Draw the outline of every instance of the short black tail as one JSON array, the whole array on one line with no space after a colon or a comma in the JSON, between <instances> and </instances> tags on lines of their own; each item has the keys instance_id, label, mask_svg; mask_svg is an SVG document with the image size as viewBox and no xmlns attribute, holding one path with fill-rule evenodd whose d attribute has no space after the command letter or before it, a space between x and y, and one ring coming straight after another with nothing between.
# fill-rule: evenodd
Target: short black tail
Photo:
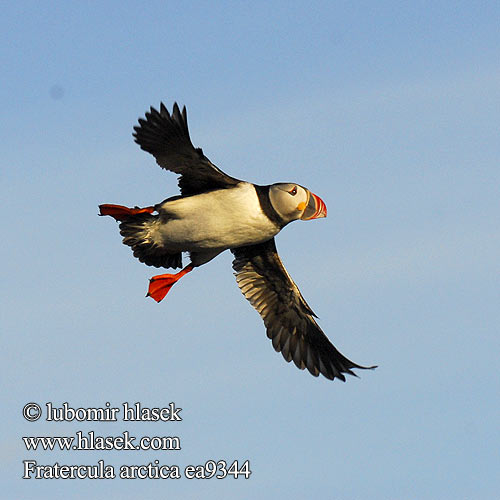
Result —
<instances>
[{"instance_id":1,"label":"short black tail","mask_svg":"<svg viewBox=\"0 0 500 500\"><path fill-rule=\"evenodd\" d=\"M164 247L155 235L157 227L160 223L158 215L153 215L149 213L139 213L131 215L125 220L120 223L120 232L123 237L123 243L131 247L133 251L134 256L147 265L156 267L173 268L182 268L182 255L180 252L175 254L167 253Z\"/></svg>"}]
</instances>

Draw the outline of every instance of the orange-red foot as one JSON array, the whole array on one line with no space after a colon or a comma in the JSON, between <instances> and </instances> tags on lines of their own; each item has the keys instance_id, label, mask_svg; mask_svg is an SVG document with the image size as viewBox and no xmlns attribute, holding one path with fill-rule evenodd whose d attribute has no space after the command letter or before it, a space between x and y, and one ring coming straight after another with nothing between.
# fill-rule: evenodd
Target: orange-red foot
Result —
<instances>
[{"instance_id":1,"label":"orange-red foot","mask_svg":"<svg viewBox=\"0 0 500 500\"><path fill-rule=\"evenodd\" d=\"M170 290L173 285L183 276L192 270L193 266L190 264L176 274L168 274L158 275L151 278L150 281L148 292L146 296L152 297L156 302L160 302L167 294Z\"/></svg>"},{"instance_id":2,"label":"orange-red foot","mask_svg":"<svg viewBox=\"0 0 500 500\"><path fill-rule=\"evenodd\" d=\"M99 206L101 216L107 215L112 216L115 220L119 221L123 221L132 215L143 213L152 213L155 211L154 207L138 208L129 208L124 206L111 204L103 204Z\"/></svg>"}]
</instances>

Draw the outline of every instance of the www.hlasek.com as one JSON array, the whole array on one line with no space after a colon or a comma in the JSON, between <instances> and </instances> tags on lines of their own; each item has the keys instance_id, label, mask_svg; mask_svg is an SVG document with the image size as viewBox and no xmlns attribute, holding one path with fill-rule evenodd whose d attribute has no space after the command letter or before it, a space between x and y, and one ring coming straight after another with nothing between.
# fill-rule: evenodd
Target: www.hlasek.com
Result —
<instances>
[{"instance_id":1,"label":"www.hlasek.com","mask_svg":"<svg viewBox=\"0 0 500 500\"><path fill-rule=\"evenodd\" d=\"M96 436L94 432L90 431L85 435L81 431L77 431L75 436L33 437L22 437L27 450L35 450L39 449L48 450L73 450L77 451L84 450L95 450L99 451L110 450L160 450L164 451L175 450L181 450L180 438L175 436L144 436L140 438L136 445L136 437L130 435L128 431L124 431L120 436Z\"/></svg>"},{"instance_id":2,"label":"www.hlasek.com","mask_svg":"<svg viewBox=\"0 0 500 500\"><path fill-rule=\"evenodd\" d=\"M86 465L69 465L56 463L49 465L39 465L36 460L23 460L24 471L22 479L113 479L117 477L124 479L179 479L183 477L190 479L223 479L228 477L249 479L251 473L249 459L240 464L237 459L231 462L211 459L202 464L181 466L160 464L159 460L154 460L146 464L138 465L121 465L117 468L100 460L96 464ZM74 436L26 436L21 438L27 451L73 451L92 450L96 451L125 450L177 451L182 449L179 436L144 436L137 438L126 431L118 435L99 436L92 431L84 433L78 430ZM66 402L59 408L50 403L46 404L45 420L49 422L87 421L116 422L119 415L123 421L165 422L183 421L179 413L183 410L172 403L165 407L149 408L137 403L133 405L124 402L120 408L112 407L108 401L103 408L73 408ZM23 416L27 421L34 422L40 419L44 413L41 406L36 403L27 403L23 409Z\"/></svg>"}]
</instances>

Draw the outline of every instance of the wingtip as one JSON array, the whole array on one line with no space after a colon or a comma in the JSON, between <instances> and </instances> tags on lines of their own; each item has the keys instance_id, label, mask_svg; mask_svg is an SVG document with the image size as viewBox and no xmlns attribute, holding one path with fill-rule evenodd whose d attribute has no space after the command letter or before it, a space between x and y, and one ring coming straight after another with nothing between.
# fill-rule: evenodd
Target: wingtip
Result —
<instances>
[{"instance_id":1,"label":"wingtip","mask_svg":"<svg viewBox=\"0 0 500 500\"><path fill-rule=\"evenodd\" d=\"M160 102L160 114L163 116L169 116L169 113L166 107L163 102Z\"/></svg>"},{"instance_id":2,"label":"wingtip","mask_svg":"<svg viewBox=\"0 0 500 500\"><path fill-rule=\"evenodd\" d=\"M180 110L178 105L177 102L174 102L173 107L172 116L179 117L180 115Z\"/></svg>"}]
</instances>

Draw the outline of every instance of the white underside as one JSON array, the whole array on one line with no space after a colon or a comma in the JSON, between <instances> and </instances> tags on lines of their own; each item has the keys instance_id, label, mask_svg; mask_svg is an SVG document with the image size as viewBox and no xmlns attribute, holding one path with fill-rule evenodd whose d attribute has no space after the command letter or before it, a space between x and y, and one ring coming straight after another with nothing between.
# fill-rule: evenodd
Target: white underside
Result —
<instances>
[{"instance_id":1,"label":"white underside","mask_svg":"<svg viewBox=\"0 0 500 500\"><path fill-rule=\"evenodd\" d=\"M215 191L166 202L159 208L160 215L166 215L166 222L157 219L153 225L148 228L149 239L171 252L187 251L217 254L226 249L264 242L276 235L280 230L262 211L254 186L248 183L242 183L238 187Z\"/></svg>"}]
</instances>

